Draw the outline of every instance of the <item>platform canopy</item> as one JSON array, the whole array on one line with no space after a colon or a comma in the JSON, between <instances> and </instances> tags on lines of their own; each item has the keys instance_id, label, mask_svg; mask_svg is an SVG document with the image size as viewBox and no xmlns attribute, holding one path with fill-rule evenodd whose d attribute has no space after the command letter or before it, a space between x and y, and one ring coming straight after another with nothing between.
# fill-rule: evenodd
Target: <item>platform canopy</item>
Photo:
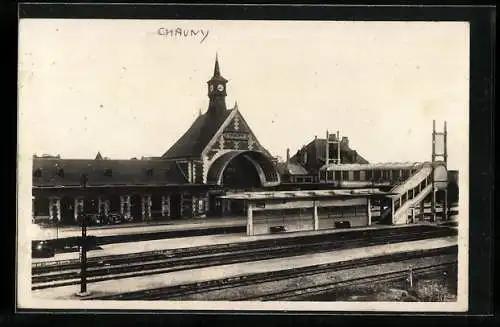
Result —
<instances>
[{"instance_id":1,"label":"platform canopy","mask_svg":"<svg viewBox=\"0 0 500 327\"><path fill-rule=\"evenodd\" d=\"M348 190L344 189L330 190L318 190L296 191L287 191L265 192L244 192L225 195L218 197L222 199L245 200L255 200L276 199L319 198L344 197L346 196L351 197L383 196L392 195L390 192L383 192L375 188L371 188L369 189L362 189Z\"/></svg>"},{"instance_id":2,"label":"platform canopy","mask_svg":"<svg viewBox=\"0 0 500 327\"><path fill-rule=\"evenodd\" d=\"M398 169L417 169L421 167L426 163L422 162L380 162L382 163L360 164L332 164L322 167L321 170L344 171L364 170L379 169L385 169L389 170Z\"/></svg>"}]
</instances>

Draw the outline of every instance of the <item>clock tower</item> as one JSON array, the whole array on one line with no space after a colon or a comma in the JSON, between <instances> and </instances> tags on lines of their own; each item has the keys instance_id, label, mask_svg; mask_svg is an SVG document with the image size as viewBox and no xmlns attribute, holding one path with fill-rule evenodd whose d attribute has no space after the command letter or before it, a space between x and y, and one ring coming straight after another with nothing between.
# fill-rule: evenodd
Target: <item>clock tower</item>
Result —
<instances>
[{"instance_id":1,"label":"clock tower","mask_svg":"<svg viewBox=\"0 0 500 327\"><path fill-rule=\"evenodd\" d=\"M208 88L208 96L210 100L209 102L208 113L213 115L217 115L226 111L227 110L226 105L225 98L227 94L226 89L227 80L221 76L220 71L218 59L217 54L216 56L215 65L214 69L214 73L211 79L207 82Z\"/></svg>"}]
</instances>

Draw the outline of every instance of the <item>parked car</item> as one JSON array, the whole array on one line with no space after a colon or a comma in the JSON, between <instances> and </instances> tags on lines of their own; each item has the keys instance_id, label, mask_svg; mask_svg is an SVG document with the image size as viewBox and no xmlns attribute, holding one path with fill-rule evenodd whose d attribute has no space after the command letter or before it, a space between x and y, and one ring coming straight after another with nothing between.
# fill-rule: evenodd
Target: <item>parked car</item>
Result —
<instances>
[{"instance_id":1,"label":"parked car","mask_svg":"<svg viewBox=\"0 0 500 327\"><path fill-rule=\"evenodd\" d=\"M53 257L55 254L55 248L46 241L34 241L32 244L32 257L35 258L44 258Z\"/></svg>"},{"instance_id":2,"label":"parked car","mask_svg":"<svg viewBox=\"0 0 500 327\"><path fill-rule=\"evenodd\" d=\"M74 236L76 237L71 237L63 239L58 240L57 243L57 248L64 252L73 251L78 251L81 244L81 237L79 236ZM97 241L97 236L87 235L87 250L91 250L96 248L98 246Z\"/></svg>"}]
</instances>

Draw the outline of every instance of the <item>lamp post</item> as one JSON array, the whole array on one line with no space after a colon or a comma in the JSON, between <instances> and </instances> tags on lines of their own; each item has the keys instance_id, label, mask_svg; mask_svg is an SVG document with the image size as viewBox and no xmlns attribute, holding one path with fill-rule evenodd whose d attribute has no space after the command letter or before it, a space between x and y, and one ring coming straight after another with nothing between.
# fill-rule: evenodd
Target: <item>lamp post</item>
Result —
<instances>
[{"instance_id":1,"label":"lamp post","mask_svg":"<svg viewBox=\"0 0 500 327\"><path fill-rule=\"evenodd\" d=\"M80 245L80 254L81 270L80 277L81 275L80 292L76 294L79 296L86 296L90 294L87 290L87 270L86 272L87 264L87 216L83 211L79 213L81 221L82 232L81 236ZM87 174L82 174L81 179L81 184L82 188L85 192L87 185L88 178Z\"/></svg>"}]
</instances>

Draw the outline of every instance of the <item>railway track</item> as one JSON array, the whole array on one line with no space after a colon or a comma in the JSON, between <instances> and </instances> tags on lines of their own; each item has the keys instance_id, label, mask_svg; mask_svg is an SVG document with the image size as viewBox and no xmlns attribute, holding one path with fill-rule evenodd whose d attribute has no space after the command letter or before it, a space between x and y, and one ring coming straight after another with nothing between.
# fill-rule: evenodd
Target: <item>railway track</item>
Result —
<instances>
[{"instance_id":1,"label":"railway track","mask_svg":"<svg viewBox=\"0 0 500 327\"><path fill-rule=\"evenodd\" d=\"M356 231L349 231L333 233L301 236L277 239L269 239L246 242L231 243L225 244L218 244L199 247L193 247L159 250L128 254L111 255L98 257L91 257L87 259L89 267L96 266L101 266L106 263L111 264L128 263L135 260L140 259L144 261L159 259L163 259L167 257L177 257L209 254L217 252L231 252L246 249L251 249L283 245L313 242L340 240L357 237L362 238L374 237L380 235L385 235L389 237L393 235L406 234L414 232L424 232L437 230L437 227L423 226L413 226L409 227L405 227L404 230L395 229L389 230L385 229ZM79 259L71 259L67 260L57 260L34 263L32 265L32 273L37 274L73 268L77 269L81 266Z\"/></svg>"},{"instance_id":2,"label":"railway track","mask_svg":"<svg viewBox=\"0 0 500 327\"><path fill-rule=\"evenodd\" d=\"M102 296L92 298L92 300L174 300L194 294L205 293L211 291L261 284L259 283L271 282L300 277L315 275L322 273L332 272L381 264L419 258L450 254L456 255L457 251L457 246L429 250L424 250L400 253L368 258L357 259L326 264L261 273L238 276L221 279L166 287L125 293ZM282 292L265 295L269 298L280 296L290 296ZM238 300L252 300L250 298Z\"/></svg>"},{"instance_id":3,"label":"railway track","mask_svg":"<svg viewBox=\"0 0 500 327\"><path fill-rule=\"evenodd\" d=\"M347 239L343 238L337 239L320 238L308 243L302 244L288 240L282 244L258 244L235 243L228 247L216 248L207 247L178 249L143 254L103 257L90 262L87 269L87 278L89 282L94 282L122 278L132 277L228 264L270 259L322 252L340 249L417 240L453 235L449 229L432 229L424 231L418 229L408 233L394 233L395 231L372 235L369 239L361 238ZM64 265L51 265L32 268L32 290L39 289L79 284L80 274L79 265L71 262Z\"/></svg>"},{"instance_id":4,"label":"railway track","mask_svg":"<svg viewBox=\"0 0 500 327\"><path fill-rule=\"evenodd\" d=\"M300 300L307 297L316 296L328 293L340 288L350 287L351 286L372 285L380 283L400 281L405 280L408 276L408 270L400 270L398 271L385 273L372 276L367 276L329 283L322 284L311 287L306 287L284 291L274 292L263 295L243 298L239 299L241 301L287 301ZM448 270L449 268L457 265L457 261L437 264L416 268L412 272L420 277L437 277Z\"/></svg>"}]
</instances>

